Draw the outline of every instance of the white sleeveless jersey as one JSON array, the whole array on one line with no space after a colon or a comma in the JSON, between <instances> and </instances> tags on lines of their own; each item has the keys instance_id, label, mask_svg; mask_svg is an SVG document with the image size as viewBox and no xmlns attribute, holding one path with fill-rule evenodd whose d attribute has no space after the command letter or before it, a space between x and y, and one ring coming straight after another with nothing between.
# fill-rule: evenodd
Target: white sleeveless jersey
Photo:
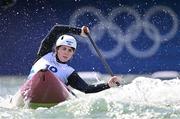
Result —
<instances>
[{"instance_id":1,"label":"white sleeveless jersey","mask_svg":"<svg viewBox=\"0 0 180 119\"><path fill-rule=\"evenodd\" d=\"M65 84L67 84L68 80L66 79L73 73L74 69L66 64L60 63L56 61L56 59L55 54L51 52L52 53L49 53L42 57L32 66L30 74L29 73L28 79L29 79L33 76L39 71L43 69L47 69L49 70L59 79Z\"/></svg>"}]
</instances>

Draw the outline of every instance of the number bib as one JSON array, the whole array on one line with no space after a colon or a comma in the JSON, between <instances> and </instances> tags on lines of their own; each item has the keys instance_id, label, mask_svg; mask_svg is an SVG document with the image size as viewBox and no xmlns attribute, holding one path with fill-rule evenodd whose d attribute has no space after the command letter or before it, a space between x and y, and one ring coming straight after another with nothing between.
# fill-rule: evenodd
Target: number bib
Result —
<instances>
[{"instance_id":1,"label":"number bib","mask_svg":"<svg viewBox=\"0 0 180 119\"><path fill-rule=\"evenodd\" d=\"M43 69L48 69L50 71L59 79L64 83L67 84L68 80L67 79L72 73L74 70L74 69L66 64L60 63L56 61L55 53L54 55L51 51L51 53L49 53L42 57L32 66L30 74L29 73L28 79L32 79L30 78L39 71Z\"/></svg>"}]
</instances>

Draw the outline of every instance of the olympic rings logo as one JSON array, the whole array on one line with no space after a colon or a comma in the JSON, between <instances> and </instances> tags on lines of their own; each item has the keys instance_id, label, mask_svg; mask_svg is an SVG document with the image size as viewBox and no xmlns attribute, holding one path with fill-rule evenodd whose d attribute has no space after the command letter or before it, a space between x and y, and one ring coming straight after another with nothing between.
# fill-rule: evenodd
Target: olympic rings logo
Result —
<instances>
[{"instance_id":1,"label":"olympic rings logo","mask_svg":"<svg viewBox=\"0 0 180 119\"><path fill-rule=\"evenodd\" d=\"M80 21L80 17L89 13L90 14L99 19L94 19L94 21L98 22L92 27L91 31L92 37L96 40L94 41L99 41L103 39L103 35L104 35L106 31L117 43L115 47L108 51L103 51L101 48L101 51L106 58L112 58L120 54L123 49L124 45L126 47L129 52L130 53L134 56L136 57L143 58L149 57L155 54L160 46L161 43L169 40L173 38L175 35L178 29L178 21L177 16L175 12L169 8L165 6L156 6L151 8L141 17L139 13L136 12L136 10L130 7L119 7L112 10L107 17L108 18L104 17L101 13L101 10L93 7L83 7L75 11L70 18L70 24L76 26L78 26L77 22ZM159 12L162 12L169 15L171 17L172 25L172 26L168 33L162 34L161 34L159 29L152 23L151 24L150 19L152 19L153 15L157 15L155 14ZM132 43L134 39L135 40L136 40L142 31L143 31L150 40L153 40L153 45L149 48L142 51L135 48ZM124 33L122 29L122 28L115 23L113 23L113 20L120 15L124 13L127 13L134 18L133 24L130 25ZM94 52L89 43L89 47L94 54L96 52ZM85 41L81 40L79 40L83 42Z\"/></svg>"}]
</instances>

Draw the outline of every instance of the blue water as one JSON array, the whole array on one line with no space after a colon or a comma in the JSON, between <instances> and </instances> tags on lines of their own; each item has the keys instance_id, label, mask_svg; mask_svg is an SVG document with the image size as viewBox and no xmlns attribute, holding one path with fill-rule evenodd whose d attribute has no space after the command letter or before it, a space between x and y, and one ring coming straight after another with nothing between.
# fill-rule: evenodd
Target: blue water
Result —
<instances>
[{"instance_id":1,"label":"blue water","mask_svg":"<svg viewBox=\"0 0 180 119\"><path fill-rule=\"evenodd\" d=\"M90 94L85 94L75 90L74 91L78 96L78 98L69 100L59 104L58 105L48 109L46 108L39 108L35 110L31 109L23 108L11 108L8 102L10 98L18 89L20 85L24 82L21 76L21 79L17 77L13 77L8 81L9 77L3 77L0 81L1 90L0 95L0 119L74 119L119 119L180 119L180 92L179 94L180 86L180 80L176 79L163 81L156 79L149 78L145 77L137 77L130 83L120 87L116 88L112 88L98 93Z\"/></svg>"}]
</instances>

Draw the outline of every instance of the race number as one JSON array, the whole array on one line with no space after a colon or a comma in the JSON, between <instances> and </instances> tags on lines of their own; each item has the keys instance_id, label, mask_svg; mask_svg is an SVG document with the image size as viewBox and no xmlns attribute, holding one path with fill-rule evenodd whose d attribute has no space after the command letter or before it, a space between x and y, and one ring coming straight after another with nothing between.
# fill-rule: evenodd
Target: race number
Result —
<instances>
[{"instance_id":1,"label":"race number","mask_svg":"<svg viewBox=\"0 0 180 119\"><path fill-rule=\"evenodd\" d=\"M55 73L57 72L57 68L53 66L49 65L46 65L46 69L47 69Z\"/></svg>"}]
</instances>

